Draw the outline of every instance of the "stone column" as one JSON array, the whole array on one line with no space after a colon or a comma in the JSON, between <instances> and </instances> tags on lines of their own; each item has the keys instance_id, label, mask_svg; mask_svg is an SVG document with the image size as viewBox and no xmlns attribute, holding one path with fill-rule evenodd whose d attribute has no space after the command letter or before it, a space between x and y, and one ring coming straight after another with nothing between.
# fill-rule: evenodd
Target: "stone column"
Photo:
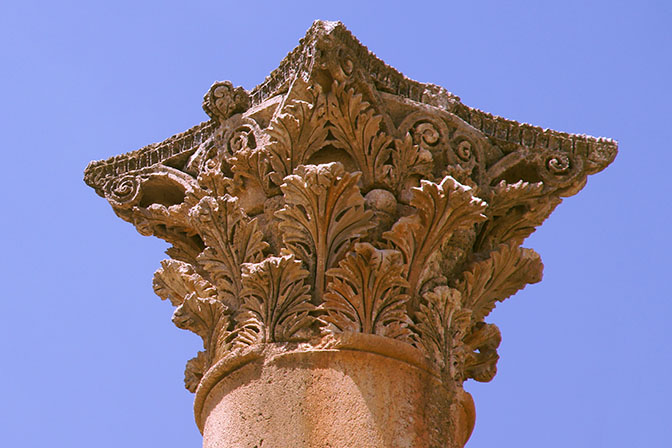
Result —
<instances>
[{"instance_id":1,"label":"stone column","mask_svg":"<svg viewBox=\"0 0 672 448\"><path fill-rule=\"evenodd\" d=\"M316 21L299 45L262 84L249 92L226 81L213 84L202 103L209 120L163 142L89 165L84 180L110 203L119 217L134 224L141 234L158 236L173 245L153 278L156 293L176 307L172 322L201 336L205 348L186 364L185 385L195 396L195 417L207 447L464 447L475 423L474 404L462 385L467 380L490 381L496 373L499 328L485 320L495 304L541 278L543 265L537 253L520 245L565 197L578 193L588 178L612 162L618 149L615 141L552 131L496 117L467 106L443 88L410 80L375 57L339 23Z\"/></svg>"}]
</instances>

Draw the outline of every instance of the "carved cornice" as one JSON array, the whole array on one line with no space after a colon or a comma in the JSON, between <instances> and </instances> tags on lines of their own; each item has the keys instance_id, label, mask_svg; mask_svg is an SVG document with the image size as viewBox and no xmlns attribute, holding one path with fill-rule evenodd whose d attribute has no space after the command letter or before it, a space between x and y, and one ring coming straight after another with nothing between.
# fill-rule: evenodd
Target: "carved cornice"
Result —
<instances>
[{"instance_id":1,"label":"carved cornice","mask_svg":"<svg viewBox=\"0 0 672 448\"><path fill-rule=\"evenodd\" d=\"M142 234L159 236L173 245L153 280L156 294L175 305L174 324L202 336L205 349L187 364L185 383L194 392L206 377L211 388L214 369L235 365L267 347L282 350L345 349L356 335L372 335L401 345L438 377L457 388L466 380L489 381L495 374L500 333L495 325L484 321L496 304L541 278L542 264L536 252L519 247L565 197L579 192L588 176L606 167L616 156L616 142L547 130L499 118L468 107L443 88L410 80L369 53L340 23L316 22L301 42L269 77L249 94L227 82L215 83L204 97L203 108L212 119L170 139L106 161L92 162L86 170L85 181L110 202L118 216L134 224Z\"/></svg>"},{"instance_id":2,"label":"carved cornice","mask_svg":"<svg viewBox=\"0 0 672 448\"><path fill-rule=\"evenodd\" d=\"M316 21L296 48L287 55L270 75L250 92L246 106L259 106L266 99L285 94L297 78L308 82L315 70L316 60L320 66L335 53L344 66L355 64L366 73L378 91L388 93L417 102L439 107L454 114L481 132L507 153L522 148L567 152L585 155L589 175L598 172L613 162L617 152L617 143L612 139L560 132L502 118L462 104L457 96L436 85L414 81L379 59L355 38L340 22ZM85 182L100 193L106 179L157 163L170 163L171 159L189 155L208 139L216 127L216 116L208 107L209 99L222 83L215 83L207 93L203 107L212 119L159 143L155 143L129 153L90 163L86 171Z\"/></svg>"},{"instance_id":3,"label":"carved cornice","mask_svg":"<svg viewBox=\"0 0 672 448\"><path fill-rule=\"evenodd\" d=\"M89 163L85 171L84 179L87 185L95 189L98 194L104 197L103 189L108 182L125 174L135 172L159 164L170 166L181 166L184 160L190 156L202 143L207 141L216 129L216 122L208 121L195 126L184 132L175 135L160 143L153 143L137 150L109 158L105 160L93 161Z\"/></svg>"}]
</instances>

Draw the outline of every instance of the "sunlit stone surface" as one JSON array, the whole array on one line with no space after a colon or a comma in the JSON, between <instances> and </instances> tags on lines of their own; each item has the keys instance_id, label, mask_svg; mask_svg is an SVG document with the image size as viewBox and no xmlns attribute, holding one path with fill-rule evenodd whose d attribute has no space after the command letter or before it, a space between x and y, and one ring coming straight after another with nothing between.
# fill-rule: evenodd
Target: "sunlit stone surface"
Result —
<instances>
[{"instance_id":1,"label":"sunlit stone surface","mask_svg":"<svg viewBox=\"0 0 672 448\"><path fill-rule=\"evenodd\" d=\"M462 386L465 380L488 381L495 376L501 335L496 325L484 321L495 304L541 278L543 265L537 253L519 246L565 197L578 193L588 176L605 168L617 154L615 141L546 130L497 117L466 106L443 88L410 80L375 57L339 23L316 21L300 43L260 85L250 92L224 81L213 84L202 103L209 120L163 142L89 165L84 180L110 203L118 216L134 225L142 235L154 235L173 244L154 278L155 293L175 305L174 323L203 337L204 350L186 364L185 385L195 396L195 416L207 447L463 447L473 429L475 414L472 399Z\"/></svg>"}]
</instances>

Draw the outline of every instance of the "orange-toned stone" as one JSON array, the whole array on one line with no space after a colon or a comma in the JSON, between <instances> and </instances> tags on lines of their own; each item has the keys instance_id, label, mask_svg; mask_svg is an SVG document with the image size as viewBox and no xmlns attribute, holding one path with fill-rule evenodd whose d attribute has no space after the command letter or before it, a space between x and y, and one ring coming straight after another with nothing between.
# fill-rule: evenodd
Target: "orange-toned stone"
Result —
<instances>
[{"instance_id":1,"label":"orange-toned stone","mask_svg":"<svg viewBox=\"0 0 672 448\"><path fill-rule=\"evenodd\" d=\"M607 167L616 156L617 144L612 140L557 132L492 116L463 104L458 97L437 86L410 80L368 51L341 23L316 21L299 45L262 84L249 92L228 82L215 82L202 101L209 120L163 142L88 165L84 180L111 204L117 216L134 224L140 233L164 239L172 245L154 278L154 291L176 307L172 322L201 336L204 349L186 364L185 385L195 395L195 418L204 436L204 447L286 448L463 447L473 429L475 416L472 398L462 388L465 380L490 381L496 373L500 331L486 319L496 304L541 278L543 267L538 253L520 246L564 198L580 192L589 176Z\"/></svg>"},{"instance_id":2,"label":"orange-toned stone","mask_svg":"<svg viewBox=\"0 0 672 448\"><path fill-rule=\"evenodd\" d=\"M209 390L201 408L197 409L197 418L203 424L204 448L245 447L304 447L308 448L347 447L381 448L386 447L462 447L469 437L474 424L474 410L471 396L460 388L450 391L440 379L421 366L375 352L375 348L362 343L357 349L287 351L281 347L270 347L262 354L228 372Z\"/></svg>"}]
</instances>

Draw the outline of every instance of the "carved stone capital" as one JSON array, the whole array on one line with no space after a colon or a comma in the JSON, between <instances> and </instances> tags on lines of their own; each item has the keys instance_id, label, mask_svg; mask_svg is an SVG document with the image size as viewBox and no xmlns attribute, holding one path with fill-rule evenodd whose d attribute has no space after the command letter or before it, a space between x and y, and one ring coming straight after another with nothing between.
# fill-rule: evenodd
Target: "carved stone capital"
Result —
<instances>
[{"instance_id":1,"label":"carved stone capital","mask_svg":"<svg viewBox=\"0 0 672 448\"><path fill-rule=\"evenodd\" d=\"M436 429L443 434L421 446L463 446L473 426L473 410L461 384L466 380L489 381L495 376L501 334L495 325L484 321L496 305L530 283L540 282L543 266L538 253L519 247L565 197L578 193L589 175L602 170L616 157L615 141L547 130L496 117L467 106L443 88L410 80L369 53L340 23L316 21L302 41L261 84L249 93L226 82L213 84L202 102L210 120L164 142L89 165L84 180L109 202L120 217L134 224L143 235L155 235L173 244L153 279L155 292L175 305L174 323L203 337L204 350L186 364L185 385L196 394L196 417L200 428L224 424L230 398L223 380L241 375L273 397L263 381L289 374L286 366L295 363L297 377L323 382L314 369L326 369L328 381L337 381L334 369L351 378L391 379L377 370L398 367L406 394L420 383L440 391L436 416L423 415L426 434ZM389 408L401 414L405 405L415 413L431 394L401 399ZM277 407L276 419L288 412L316 412L312 404L298 403L287 408ZM231 446L252 441L227 438ZM380 392L370 391L370 400L382 400ZM391 416L384 425L397 424ZM337 391L337 384L322 390Z\"/></svg>"}]
</instances>

